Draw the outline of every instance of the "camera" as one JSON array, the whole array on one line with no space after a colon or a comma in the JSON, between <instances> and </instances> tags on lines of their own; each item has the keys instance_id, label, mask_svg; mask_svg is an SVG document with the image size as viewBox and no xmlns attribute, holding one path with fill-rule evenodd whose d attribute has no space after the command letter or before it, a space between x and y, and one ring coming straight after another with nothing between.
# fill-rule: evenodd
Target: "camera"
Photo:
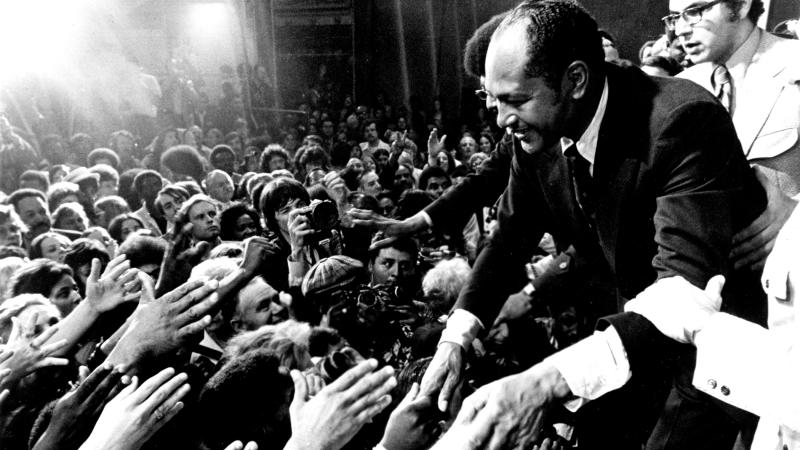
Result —
<instances>
[{"instance_id":1,"label":"camera","mask_svg":"<svg viewBox=\"0 0 800 450\"><path fill-rule=\"evenodd\" d=\"M308 218L310 227L315 230L314 234L309 237L317 242L330 236L331 231L336 227L339 221L338 210L334 203L328 200L314 200L307 206L300 209L299 214L303 215Z\"/></svg>"}]
</instances>

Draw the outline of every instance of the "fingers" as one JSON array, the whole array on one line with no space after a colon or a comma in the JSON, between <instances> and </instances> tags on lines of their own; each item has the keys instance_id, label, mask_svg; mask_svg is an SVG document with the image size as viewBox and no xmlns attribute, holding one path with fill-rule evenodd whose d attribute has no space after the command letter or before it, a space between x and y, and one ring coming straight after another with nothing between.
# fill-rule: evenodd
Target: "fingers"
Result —
<instances>
[{"instance_id":1,"label":"fingers","mask_svg":"<svg viewBox=\"0 0 800 450\"><path fill-rule=\"evenodd\" d=\"M111 269L107 268L106 272L102 278L112 281L116 280L125 272L130 269L130 261L121 261Z\"/></svg>"},{"instance_id":2,"label":"fingers","mask_svg":"<svg viewBox=\"0 0 800 450\"><path fill-rule=\"evenodd\" d=\"M172 303L174 303L176 312L182 312L190 308L208 296L218 288L218 280L209 280L206 278L200 278L197 282L192 284L192 288L184 292L177 298L173 297ZM180 286L177 290L183 291Z\"/></svg>"},{"instance_id":3,"label":"fingers","mask_svg":"<svg viewBox=\"0 0 800 450\"><path fill-rule=\"evenodd\" d=\"M416 397L419 392L420 388L419 384L415 382L409 391L400 403L396 409L400 409L406 407L412 403Z\"/></svg>"},{"instance_id":4,"label":"fingers","mask_svg":"<svg viewBox=\"0 0 800 450\"><path fill-rule=\"evenodd\" d=\"M0 314L0 322L4 322L11 319L11 317L18 315L27 305L23 303L11 308Z\"/></svg>"},{"instance_id":5,"label":"fingers","mask_svg":"<svg viewBox=\"0 0 800 450\"><path fill-rule=\"evenodd\" d=\"M178 301L186 296L190 292L203 286L207 282L207 278L201 278L190 280L171 291L163 296L158 300L164 299L168 303L173 303Z\"/></svg>"},{"instance_id":6,"label":"fingers","mask_svg":"<svg viewBox=\"0 0 800 450\"><path fill-rule=\"evenodd\" d=\"M308 388L306 379L301 372L295 370L291 370L290 375L294 383L294 395L290 406L290 410L296 410L306 403L308 396Z\"/></svg>"},{"instance_id":7,"label":"fingers","mask_svg":"<svg viewBox=\"0 0 800 450\"><path fill-rule=\"evenodd\" d=\"M370 421L378 414L390 404L392 399L390 395L384 395L378 399L375 403L363 410L356 416L356 423L364 424Z\"/></svg>"},{"instance_id":8,"label":"fingers","mask_svg":"<svg viewBox=\"0 0 800 450\"><path fill-rule=\"evenodd\" d=\"M91 262L91 268L87 283L97 283L100 278L100 272L101 264L98 258L93 258ZM109 266L110 268L111 263L110 261Z\"/></svg>"},{"instance_id":9,"label":"fingers","mask_svg":"<svg viewBox=\"0 0 800 450\"><path fill-rule=\"evenodd\" d=\"M31 368L30 372L43 368L48 367L56 367L65 366L69 364L69 360L65 358L46 357L34 364Z\"/></svg>"},{"instance_id":10,"label":"fingers","mask_svg":"<svg viewBox=\"0 0 800 450\"><path fill-rule=\"evenodd\" d=\"M6 389L5 389L0 392L0 410L1 410L4 403L10 395L10 390Z\"/></svg>"},{"instance_id":11,"label":"fingers","mask_svg":"<svg viewBox=\"0 0 800 450\"><path fill-rule=\"evenodd\" d=\"M178 412L173 410L184 396L190 391L190 387L186 382L188 378L187 374L182 373L177 375L156 390L154 394L149 397L142 406L146 414L151 415L158 421L169 418L171 418L170 414L174 415Z\"/></svg>"},{"instance_id":12,"label":"fingers","mask_svg":"<svg viewBox=\"0 0 800 450\"><path fill-rule=\"evenodd\" d=\"M58 326L51 326L46 329L38 336L31 341L31 344L35 347L39 347L46 343L49 339L55 335L58 330Z\"/></svg>"},{"instance_id":13,"label":"fingers","mask_svg":"<svg viewBox=\"0 0 800 450\"><path fill-rule=\"evenodd\" d=\"M14 354L14 350L4 348L4 349L0 350L0 364L11 358Z\"/></svg>"},{"instance_id":14,"label":"fingers","mask_svg":"<svg viewBox=\"0 0 800 450\"><path fill-rule=\"evenodd\" d=\"M373 405L380 402L382 398L388 396L397 385L396 379L392 376L390 377L381 383L383 384L375 385L368 390L363 392L356 397L351 397L356 402L352 403L351 410L357 412L368 409ZM370 378L376 375L387 372L382 370L367 377Z\"/></svg>"},{"instance_id":15,"label":"fingers","mask_svg":"<svg viewBox=\"0 0 800 450\"><path fill-rule=\"evenodd\" d=\"M82 402L91 395L102 381L105 380L108 375L112 373L113 368L109 363L104 363L93 370L78 387L75 392L76 399L80 402Z\"/></svg>"},{"instance_id":16,"label":"fingers","mask_svg":"<svg viewBox=\"0 0 800 450\"><path fill-rule=\"evenodd\" d=\"M385 386L387 382L391 381L393 385L396 385L396 380L394 380L394 369L390 366L385 366L384 368L369 374L363 377L347 391L349 399L354 402L359 400L366 396L368 397L378 390ZM374 396L378 397L383 394Z\"/></svg>"},{"instance_id":17,"label":"fingers","mask_svg":"<svg viewBox=\"0 0 800 450\"><path fill-rule=\"evenodd\" d=\"M135 404L140 404L146 401L148 397L168 380L175 375L175 371L173 368L169 367L156 374L142 384L131 396L131 401Z\"/></svg>"},{"instance_id":18,"label":"fingers","mask_svg":"<svg viewBox=\"0 0 800 450\"><path fill-rule=\"evenodd\" d=\"M440 411L444 412L447 410L448 404L459 382L458 375L452 371L448 370L446 377L439 395L437 404Z\"/></svg>"},{"instance_id":19,"label":"fingers","mask_svg":"<svg viewBox=\"0 0 800 450\"><path fill-rule=\"evenodd\" d=\"M323 379L319 375L312 373L308 373L304 375L306 379L309 390L308 391L308 396L311 397L316 395L325 387L325 383Z\"/></svg>"},{"instance_id":20,"label":"fingers","mask_svg":"<svg viewBox=\"0 0 800 450\"><path fill-rule=\"evenodd\" d=\"M120 366L111 370L106 371L104 375L100 380L99 383L95 382L95 386L90 389L87 386L87 391L84 391L84 397L86 401L87 408L98 409L102 407L109 395L117 386L126 369L124 366ZM83 384L77 389L81 390L85 387ZM85 395L88 391L88 396Z\"/></svg>"},{"instance_id":21,"label":"fingers","mask_svg":"<svg viewBox=\"0 0 800 450\"><path fill-rule=\"evenodd\" d=\"M180 328L196 322L203 319L216 305L219 301L219 295L215 292L211 292L210 295L205 296L200 303L198 303L176 317L176 322Z\"/></svg>"},{"instance_id":22,"label":"fingers","mask_svg":"<svg viewBox=\"0 0 800 450\"><path fill-rule=\"evenodd\" d=\"M723 275L716 275L709 280L707 284L704 292L712 298L721 298L721 292L724 286L726 280Z\"/></svg>"},{"instance_id":23,"label":"fingers","mask_svg":"<svg viewBox=\"0 0 800 450\"><path fill-rule=\"evenodd\" d=\"M367 374L375 370L378 364L376 359L369 359L360 363L356 366L350 369L328 386L325 388L332 392L340 392L348 389L352 386Z\"/></svg>"}]
</instances>

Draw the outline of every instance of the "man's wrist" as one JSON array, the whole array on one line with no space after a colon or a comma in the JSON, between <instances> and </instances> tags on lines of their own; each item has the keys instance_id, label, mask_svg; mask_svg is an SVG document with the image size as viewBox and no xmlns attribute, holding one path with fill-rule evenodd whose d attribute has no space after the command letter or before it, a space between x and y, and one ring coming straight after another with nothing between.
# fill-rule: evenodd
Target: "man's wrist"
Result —
<instances>
[{"instance_id":1,"label":"man's wrist","mask_svg":"<svg viewBox=\"0 0 800 450\"><path fill-rule=\"evenodd\" d=\"M545 362L537 365L526 371L535 381L541 391L545 393L550 401L560 401L568 398L572 396L571 390L565 379L561 373L554 365Z\"/></svg>"}]
</instances>

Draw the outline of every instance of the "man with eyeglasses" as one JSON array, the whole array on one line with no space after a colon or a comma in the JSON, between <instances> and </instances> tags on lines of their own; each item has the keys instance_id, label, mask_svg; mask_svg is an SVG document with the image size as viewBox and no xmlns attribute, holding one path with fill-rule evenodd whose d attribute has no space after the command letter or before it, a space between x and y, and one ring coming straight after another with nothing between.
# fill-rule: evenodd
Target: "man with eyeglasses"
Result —
<instances>
[{"instance_id":1,"label":"man with eyeglasses","mask_svg":"<svg viewBox=\"0 0 800 450\"><path fill-rule=\"evenodd\" d=\"M738 265L751 267L759 273L779 231L794 209L800 189L800 42L775 36L758 27L756 22L765 9L762 0L716 0L705 2L694 0L669 0L670 13L662 19L668 30L674 32L686 52L687 58L695 65L678 76L696 82L714 94L731 113L736 131L748 161L755 166L760 180L767 190L770 205L763 215L751 225L736 235L733 253Z\"/></svg>"},{"instance_id":2,"label":"man with eyeglasses","mask_svg":"<svg viewBox=\"0 0 800 450\"><path fill-rule=\"evenodd\" d=\"M497 228L479 258L451 314L436 353L422 381L421 393L438 399L439 410L445 410L463 369L465 350L494 321L518 274L547 230L562 249L571 243L580 254L599 254L614 276L620 306L633 297L673 294L656 280L680 276L699 288L720 271L728 275L725 309L743 318L763 323L766 303L756 273L733 270L729 257L733 233L754 220L766 206L766 196L744 158L729 115L708 92L684 80L646 76L637 69L606 64L596 21L574 1L527 0L515 8L494 32L486 56L485 97L488 107L497 108L497 126L512 129L516 142L508 185L500 201ZM731 449L739 431L753 425L755 418L703 395L691 386L693 348L674 345L637 314L625 313L604 317L600 331L525 371L484 386L466 400L462 410L464 427L455 426L440 448L529 448L535 444L550 405L562 404L580 414L588 407L608 426L587 448ZM645 358L628 360L626 350L644 349Z\"/></svg>"}]
</instances>

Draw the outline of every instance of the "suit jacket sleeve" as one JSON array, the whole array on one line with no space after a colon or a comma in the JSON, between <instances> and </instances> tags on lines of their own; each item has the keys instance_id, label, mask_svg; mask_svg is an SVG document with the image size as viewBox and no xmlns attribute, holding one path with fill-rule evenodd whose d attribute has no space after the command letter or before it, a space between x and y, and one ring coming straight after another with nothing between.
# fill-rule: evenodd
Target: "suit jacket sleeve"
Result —
<instances>
[{"instance_id":1,"label":"suit jacket sleeve","mask_svg":"<svg viewBox=\"0 0 800 450\"><path fill-rule=\"evenodd\" d=\"M472 214L476 211L476 207L492 206L502 194L508 183L513 147L513 139L506 135L492 152L489 159L483 163L478 172L467 176L459 185L450 190L429 206L424 209L431 219L435 228L442 230L463 229Z\"/></svg>"},{"instance_id":2,"label":"suit jacket sleeve","mask_svg":"<svg viewBox=\"0 0 800 450\"><path fill-rule=\"evenodd\" d=\"M544 232L544 223L540 220L536 220L539 212L545 211L547 207L537 181L526 174L531 168L524 169L520 166L519 159L514 157L511 164L511 174L507 188L500 200L498 215L498 228L491 236L487 245L480 254L474 266L472 276L461 293L453 309L464 309L478 317L482 323L487 325L493 323L506 298L519 287L517 281L525 263L530 259Z\"/></svg>"}]
</instances>

